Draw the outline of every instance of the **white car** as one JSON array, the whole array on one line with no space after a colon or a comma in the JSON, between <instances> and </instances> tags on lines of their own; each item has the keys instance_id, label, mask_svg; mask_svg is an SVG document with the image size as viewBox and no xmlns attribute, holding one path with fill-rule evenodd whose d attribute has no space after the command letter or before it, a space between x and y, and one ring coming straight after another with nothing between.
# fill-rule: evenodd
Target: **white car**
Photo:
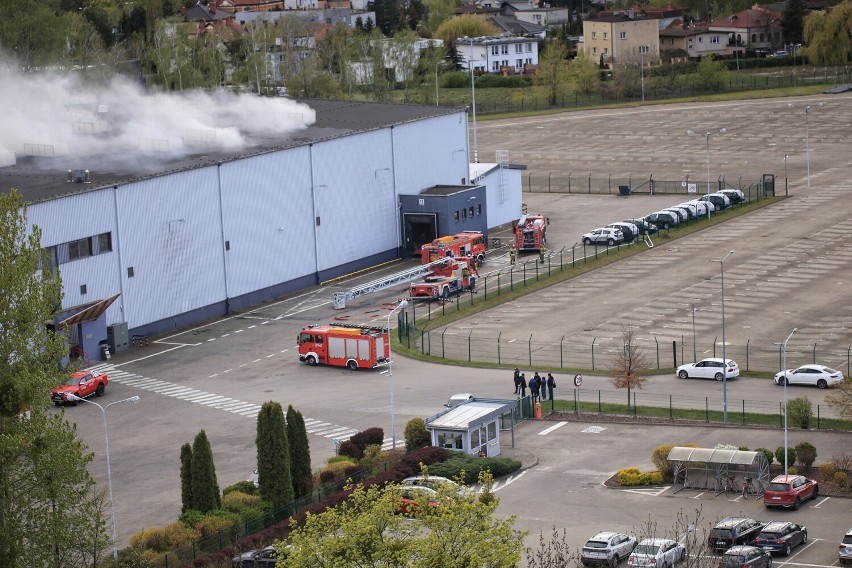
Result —
<instances>
[{"instance_id":1,"label":"white car","mask_svg":"<svg viewBox=\"0 0 852 568\"><path fill-rule=\"evenodd\" d=\"M677 376L682 379L693 378L712 378L720 382L726 376L729 378L734 378L739 376L739 367L735 361L727 359L727 373L724 375L726 367L722 358L707 358L696 363L692 363L679 366L677 370Z\"/></svg>"},{"instance_id":2,"label":"white car","mask_svg":"<svg viewBox=\"0 0 852 568\"><path fill-rule=\"evenodd\" d=\"M661 538L648 538L641 541L629 557L627 565L631 568L647 567L656 568L671 568L677 563L684 561L686 557L686 551L684 545L673 540Z\"/></svg>"},{"instance_id":3,"label":"white car","mask_svg":"<svg viewBox=\"0 0 852 568\"><path fill-rule=\"evenodd\" d=\"M586 245L602 243L612 246L625 240L623 234L619 229L609 228L599 228L583 235L582 240Z\"/></svg>"},{"instance_id":4,"label":"white car","mask_svg":"<svg viewBox=\"0 0 852 568\"><path fill-rule=\"evenodd\" d=\"M741 190L735 189L724 189L717 192L727 196L730 200L732 204L742 203L746 199L744 194Z\"/></svg>"},{"instance_id":5,"label":"white car","mask_svg":"<svg viewBox=\"0 0 852 568\"><path fill-rule=\"evenodd\" d=\"M607 228L619 229L627 242L631 242L639 236L640 232L639 228L636 224L629 222L615 222L607 225Z\"/></svg>"},{"instance_id":6,"label":"white car","mask_svg":"<svg viewBox=\"0 0 852 568\"><path fill-rule=\"evenodd\" d=\"M679 222L686 222L689 218L689 213L686 209L676 206L665 208L661 211L669 212L674 214L678 216Z\"/></svg>"},{"instance_id":7,"label":"white car","mask_svg":"<svg viewBox=\"0 0 852 568\"><path fill-rule=\"evenodd\" d=\"M688 202L689 203L695 205L699 216L706 216L709 210L711 213L715 211L715 206L712 202L695 199Z\"/></svg>"},{"instance_id":8,"label":"white car","mask_svg":"<svg viewBox=\"0 0 852 568\"><path fill-rule=\"evenodd\" d=\"M786 376L786 384L791 385L805 385L816 386L822 389L841 383L844 379L843 373L823 365L811 364L806 364L794 370L792 369L777 373L774 378L776 385L784 385Z\"/></svg>"},{"instance_id":9,"label":"white car","mask_svg":"<svg viewBox=\"0 0 852 568\"><path fill-rule=\"evenodd\" d=\"M605 564L614 568L621 559L627 558L637 545L636 538L622 533L610 532L599 532L588 540L583 546L581 554L581 561L584 566L591 566Z\"/></svg>"},{"instance_id":10,"label":"white car","mask_svg":"<svg viewBox=\"0 0 852 568\"><path fill-rule=\"evenodd\" d=\"M685 202L677 205L675 207L683 209L687 211L690 219L696 219L699 215L698 209L696 205L690 202Z\"/></svg>"}]
</instances>

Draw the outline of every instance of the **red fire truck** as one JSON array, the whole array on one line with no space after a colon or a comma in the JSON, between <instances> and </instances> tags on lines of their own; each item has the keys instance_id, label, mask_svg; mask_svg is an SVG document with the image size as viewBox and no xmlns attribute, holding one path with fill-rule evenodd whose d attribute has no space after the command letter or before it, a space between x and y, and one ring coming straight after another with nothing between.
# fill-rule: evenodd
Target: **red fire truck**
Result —
<instances>
[{"instance_id":1,"label":"red fire truck","mask_svg":"<svg viewBox=\"0 0 852 568\"><path fill-rule=\"evenodd\" d=\"M536 251L541 249L546 243L546 232L549 219L542 215L536 215L524 214L519 220L513 223L513 230L515 241L515 246L518 251Z\"/></svg>"},{"instance_id":2,"label":"red fire truck","mask_svg":"<svg viewBox=\"0 0 852 568\"><path fill-rule=\"evenodd\" d=\"M457 294L463 291L475 289L477 273L471 258L460 259L447 257L445 261L429 267L430 273L420 282L415 282L410 285L410 298L415 299L446 299L452 294Z\"/></svg>"},{"instance_id":3,"label":"red fire truck","mask_svg":"<svg viewBox=\"0 0 852 568\"><path fill-rule=\"evenodd\" d=\"M373 368L386 364L390 355L388 331L383 328L349 324L332 324L328 325L309 326L302 329L297 338L300 361L313 365L322 364L347 367L351 370L362 368Z\"/></svg>"},{"instance_id":4,"label":"red fire truck","mask_svg":"<svg viewBox=\"0 0 852 568\"><path fill-rule=\"evenodd\" d=\"M429 244L421 246L421 256L423 264L435 261L448 256L459 258L470 257L474 258L478 267L485 259L486 241L482 231L465 231L455 235L442 237L434 240Z\"/></svg>"}]
</instances>

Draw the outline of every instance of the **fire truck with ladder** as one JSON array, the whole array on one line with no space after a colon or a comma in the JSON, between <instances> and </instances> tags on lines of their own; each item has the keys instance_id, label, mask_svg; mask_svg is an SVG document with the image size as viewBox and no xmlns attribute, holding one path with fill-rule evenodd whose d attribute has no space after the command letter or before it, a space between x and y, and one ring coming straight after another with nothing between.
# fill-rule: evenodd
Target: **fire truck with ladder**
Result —
<instances>
[{"instance_id":1,"label":"fire truck with ladder","mask_svg":"<svg viewBox=\"0 0 852 568\"><path fill-rule=\"evenodd\" d=\"M541 249L546 243L546 232L549 219L542 215L523 214L519 220L513 223L514 245L518 251L536 251Z\"/></svg>"},{"instance_id":2,"label":"fire truck with ladder","mask_svg":"<svg viewBox=\"0 0 852 568\"><path fill-rule=\"evenodd\" d=\"M302 329L297 338L300 361L312 366L320 364L348 367L351 371L361 368L373 368L386 364L390 355L388 330L384 328L351 324L331 324L325 325L308 326Z\"/></svg>"},{"instance_id":3,"label":"fire truck with ladder","mask_svg":"<svg viewBox=\"0 0 852 568\"><path fill-rule=\"evenodd\" d=\"M456 235L440 237L421 247L421 258L423 264L435 261L448 256L459 258L468 257L474 258L478 267L485 261L486 241L482 231L465 231Z\"/></svg>"},{"instance_id":4,"label":"fire truck with ladder","mask_svg":"<svg viewBox=\"0 0 852 568\"><path fill-rule=\"evenodd\" d=\"M410 285L410 298L415 299L447 299L450 295L457 294L463 291L475 289L477 274L474 259L470 257L460 258L446 257L446 261L437 263L429 267L430 273L421 282L415 282Z\"/></svg>"}]
</instances>

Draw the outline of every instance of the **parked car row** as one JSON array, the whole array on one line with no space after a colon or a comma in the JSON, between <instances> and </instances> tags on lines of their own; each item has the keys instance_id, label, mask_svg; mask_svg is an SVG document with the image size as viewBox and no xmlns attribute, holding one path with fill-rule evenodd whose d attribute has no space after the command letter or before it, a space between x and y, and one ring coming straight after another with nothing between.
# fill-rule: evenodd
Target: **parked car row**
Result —
<instances>
[{"instance_id":1,"label":"parked car row","mask_svg":"<svg viewBox=\"0 0 852 568\"><path fill-rule=\"evenodd\" d=\"M684 222L704 216L713 211L725 209L731 205L744 201L744 194L740 190L726 189L654 212L642 218L627 219L623 221L611 223L605 227L598 228L582 236L583 243L589 245L605 244L609 246L625 243L630 243L642 236L656 233L660 229L667 230Z\"/></svg>"}]
</instances>

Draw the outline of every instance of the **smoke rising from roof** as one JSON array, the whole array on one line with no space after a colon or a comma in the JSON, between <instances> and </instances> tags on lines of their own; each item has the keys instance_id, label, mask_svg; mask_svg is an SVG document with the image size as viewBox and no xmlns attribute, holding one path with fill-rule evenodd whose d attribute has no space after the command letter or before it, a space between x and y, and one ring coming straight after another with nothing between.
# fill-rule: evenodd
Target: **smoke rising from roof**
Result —
<instances>
[{"instance_id":1,"label":"smoke rising from roof","mask_svg":"<svg viewBox=\"0 0 852 568\"><path fill-rule=\"evenodd\" d=\"M126 78L118 77L105 86L85 83L72 75L46 74L23 74L0 68L0 100L4 101L5 111L0 136L0 157L14 151L16 156L39 155L68 156L68 161L99 169L130 167L138 169L151 168L186 156L214 151L238 153L261 143L270 146L285 141L292 132L303 129L315 122L315 111L308 106L282 97L263 97L247 94L238 95L225 91L195 91L179 93L147 93Z\"/></svg>"}]
</instances>

